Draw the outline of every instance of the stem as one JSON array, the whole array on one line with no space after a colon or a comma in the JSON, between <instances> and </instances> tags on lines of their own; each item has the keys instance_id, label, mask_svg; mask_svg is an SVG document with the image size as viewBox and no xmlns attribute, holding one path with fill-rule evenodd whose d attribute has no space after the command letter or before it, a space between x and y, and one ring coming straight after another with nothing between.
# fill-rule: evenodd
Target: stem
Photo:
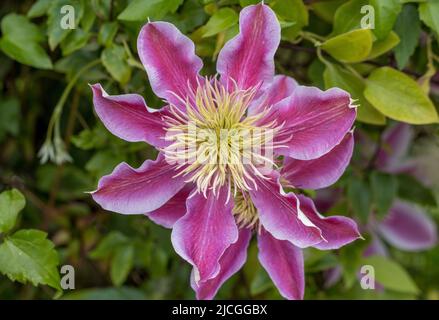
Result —
<instances>
[{"instance_id":1,"label":"stem","mask_svg":"<svg viewBox=\"0 0 439 320\"><path fill-rule=\"evenodd\" d=\"M68 120L65 139L64 138L64 142L67 152L70 145L71 137L74 129L75 123L76 118L79 105L79 101L80 95L78 90L76 90L73 97L72 104L69 115ZM57 169L55 174L54 181L51 188L50 192L48 206L53 207L54 206L62 177L64 169L64 165L62 163Z\"/></svg>"},{"instance_id":2,"label":"stem","mask_svg":"<svg viewBox=\"0 0 439 320\"><path fill-rule=\"evenodd\" d=\"M46 139L46 141L51 139L53 132L54 126L56 126L55 129L59 134L59 125L58 120L62 112L63 107L72 89L76 83L79 78L87 71L101 62L101 59L96 59L88 64L78 71L68 84L64 90L58 102L55 107L49 123Z\"/></svg>"}]
</instances>

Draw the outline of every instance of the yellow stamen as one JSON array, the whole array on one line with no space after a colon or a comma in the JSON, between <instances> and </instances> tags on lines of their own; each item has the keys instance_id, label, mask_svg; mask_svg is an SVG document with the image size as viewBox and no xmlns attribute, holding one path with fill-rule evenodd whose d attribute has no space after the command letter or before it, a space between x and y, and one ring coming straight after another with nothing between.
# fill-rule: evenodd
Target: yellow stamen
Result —
<instances>
[{"instance_id":1,"label":"yellow stamen","mask_svg":"<svg viewBox=\"0 0 439 320\"><path fill-rule=\"evenodd\" d=\"M274 161L266 153L282 146L273 142L274 135L278 133L282 126L273 121L260 125L261 119L269 112L267 107L259 114L246 117L247 110L255 96L257 89L240 90L235 85L234 90L230 90L224 86L216 79L206 79L199 84L193 95L185 100L178 98L186 106L186 112L182 111L175 106L171 105L170 110L172 116L163 118L166 124L167 139L173 143L162 150L168 162L175 163L178 170L177 176L183 175L188 177L186 182L192 182L196 184L198 191L206 195L207 191L211 190L216 194L221 187L228 183L229 193L234 190L235 196L257 188L255 176L265 178L262 169L263 165L275 166ZM248 224L253 224L252 220L244 216L239 219Z\"/></svg>"}]
</instances>

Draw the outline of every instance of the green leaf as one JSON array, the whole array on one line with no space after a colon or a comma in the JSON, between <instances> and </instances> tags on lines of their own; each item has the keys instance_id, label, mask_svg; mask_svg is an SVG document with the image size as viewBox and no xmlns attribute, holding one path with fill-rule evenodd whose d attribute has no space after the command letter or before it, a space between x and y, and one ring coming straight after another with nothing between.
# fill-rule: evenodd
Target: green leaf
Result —
<instances>
[{"instance_id":1,"label":"green leaf","mask_svg":"<svg viewBox=\"0 0 439 320\"><path fill-rule=\"evenodd\" d=\"M396 22L394 30L398 35L400 39L400 43L398 45L395 49L395 56L399 70L403 69L407 64L410 58L414 53L417 46L421 31L421 25L418 14L417 9L414 5L405 5L403 9Z\"/></svg>"},{"instance_id":2,"label":"green leaf","mask_svg":"<svg viewBox=\"0 0 439 320\"><path fill-rule=\"evenodd\" d=\"M374 6L375 12L375 27L373 30L374 33L379 40L385 39L389 34L392 29L395 22L401 10L402 6L399 0L388 0L384 1L380 0L370 0L370 5Z\"/></svg>"},{"instance_id":3,"label":"green leaf","mask_svg":"<svg viewBox=\"0 0 439 320\"><path fill-rule=\"evenodd\" d=\"M339 7L336 12L334 18L333 31L331 35L339 35L360 28L361 21L364 16L361 12L361 8L369 4L369 0L350 0L344 4Z\"/></svg>"},{"instance_id":4,"label":"green leaf","mask_svg":"<svg viewBox=\"0 0 439 320\"><path fill-rule=\"evenodd\" d=\"M350 205L351 205L354 212L361 220L362 222L367 223L370 212L371 206L371 201L370 189L368 185L357 177L353 177L349 180L347 193Z\"/></svg>"},{"instance_id":5,"label":"green leaf","mask_svg":"<svg viewBox=\"0 0 439 320\"><path fill-rule=\"evenodd\" d=\"M364 79L359 77L344 69L334 64L327 63L324 74L325 88L338 87L347 91L348 91L353 99L358 99L357 120L367 123L379 125L384 125L386 122L386 118L367 101L363 94L365 86Z\"/></svg>"},{"instance_id":6,"label":"green leaf","mask_svg":"<svg viewBox=\"0 0 439 320\"><path fill-rule=\"evenodd\" d=\"M79 0L53 0L48 11L48 21L47 19L48 28L49 46L52 51L75 29L64 29L61 26L61 21L65 16L61 12L61 8L66 5L73 6L74 10L75 24L75 28L78 26L81 19L84 13L84 9Z\"/></svg>"},{"instance_id":7,"label":"green leaf","mask_svg":"<svg viewBox=\"0 0 439 320\"><path fill-rule=\"evenodd\" d=\"M2 19L1 26L3 36L0 40L0 49L4 51L6 55L20 63L43 69L48 69L52 68L52 64L45 50L38 44L44 40L44 35L37 26L33 24L24 16L13 14L9 14Z\"/></svg>"},{"instance_id":8,"label":"green leaf","mask_svg":"<svg viewBox=\"0 0 439 320\"><path fill-rule=\"evenodd\" d=\"M46 14L49 8L51 3L54 0L38 0L38 1L34 3L28 12L27 15L29 18L34 18L42 16Z\"/></svg>"},{"instance_id":9,"label":"green leaf","mask_svg":"<svg viewBox=\"0 0 439 320\"><path fill-rule=\"evenodd\" d=\"M0 233L4 233L10 231L14 226L16 222L19 213L25 206L25 199L21 192L16 189L11 190L2 192L0 195Z\"/></svg>"},{"instance_id":10,"label":"green leaf","mask_svg":"<svg viewBox=\"0 0 439 320\"><path fill-rule=\"evenodd\" d=\"M102 63L106 69L114 79L123 85L127 83L131 77L131 68L128 63L126 53L123 47L118 45L114 45L104 49L101 56Z\"/></svg>"},{"instance_id":11,"label":"green leaf","mask_svg":"<svg viewBox=\"0 0 439 320\"><path fill-rule=\"evenodd\" d=\"M439 37L439 1L437 0L430 0L428 1L420 4L419 7L419 12L421 20L430 28L435 32L437 37Z\"/></svg>"},{"instance_id":12,"label":"green leaf","mask_svg":"<svg viewBox=\"0 0 439 320\"><path fill-rule=\"evenodd\" d=\"M315 2L311 2L311 6L315 14L324 20L329 23L333 23L335 14L337 10L341 5L345 3L345 0L329 0L327 1Z\"/></svg>"},{"instance_id":13,"label":"green leaf","mask_svg":"<svg viewBox=\"0 0 439 320\"><path fill-rule=\"evenodd\" d=\"M17 40L18 41L25 41L40 42L44 41L44 36L38 27L38 26L32 23L24 16L11 13L4 17L1 22L1 28L3 35Z\"/></svg>"},{"instance_id":14,"label":"green leaf","mask_svg":"<svg viewBox=\"0 0 439 320\"><path fill-rule=\"evenodd\" d=\"M373 43L373 46L370 54L367 60L370 60L375 58L391 50L397 46L399 44L400 40L399 36L394 32L393 31L389 33L387 37L381 40L378 40Z\"/></svg>"},{"instance_id":15,"label":"green leaf","mask_svg":"<svg viewBox=\"0 0 439 320\"><path fill-rule=\"evenodd\" d=\"M372 105L385 115L393 119L413 124L426 124L438 122L438 116L435 108L432 102L419 85L412 79L403 73L389 67L382 67L372 72L366 83L366 88L364 92L365 96Z\"/></svg>"},{"instance_id":16,"label":"green leaf","mask_svg":"<svg viewBox=\"0 0 439 320\"><path fill-rule=\"evenodd\" d=\"M17 136L19 132L20 116L20 105L18 99L14 98L3 98L0 102L0 142L4 138L5 134L10 134L14 136Z\"/></svg>"},{"instance_id":17,"label":"green leaf","mask_svg":"<svg viewBox=\"0 0 439 320\"><path fill-rule=\"evenodd\" d=\"M98 43L103 46L108 47L113 43L113 40L116 34L118 29L118 25L117 22L109 22L102 24L102 25L98 35Z\"/></svg>"},{"instance_id":18,"label":"green leaf","mask_svg":"<svg viewBox=\"0 0 439 320\"><path fill-rule=\"evenodd\" d=\"M112 149L107 149L105 150L100 150L94 154L86 164L85 169L93 174L97 177L99 177L110 173L118 163L124 161L124 155Z\"/></svg>"},{"instance_id":19,"label":"green leaf","mask_svg":"<svg viewBox=\"0 0 439 320\"><path fill-rule=\"evenodd\" d=\"M239 17L235 10L228 8L223 8L214 13L214 14L203 28L203 37L209 37L217 34L228 29L234 25L238 22Z\"/></svg>"},{"instance_id":20,"label":"green leaf","mask_svg":"<svg viewBox=\"0 0 439 320\"><path fill-rule=\"evenodd\" d=\"M118 248L112 258L111 263L111 268L110 273L113 284L118 287L124 283L129 273L133 266L134 256L134 246L131 244Z\"/></svg>"},{"instance_id":21,"label":"green leaf","mask_svg":"<svg viewBox=\"0 0 439 320\"><path fill-rule=\"evenodd\" d=\"M89 254L91 258L96 259L102 259L110 257L119 247L124 246L129 244L129 239L123 234L117 231L111 232L102 239L97 247Z\"/></svg>"},{"instance_id":22,"label":"green leaf","mask_svg":"<svg viewBox=\"0 0 439 320\"><path fill-rule=\"evenodd\" d=\"M23 64L31 66L42 69L52 69L52 63L50 59L47 54L41 46L35 42L27 42L21 41L19 42L14 39L4 36L0 41L0 49L7 55L11 58Z\"/></svg>"},{"instance_id":23,"label":"green leaf","mask_svg":"<svg viewBox=\"0 0 439 320\"><path fill-rule=\"evenodd\" d=\"M396 196L398 187L398 182L395 176L374 171L372 173L370 178L372 194L373 194L374 206L379 217L384 217L388 212Z\"/></svg>"},{"instance_id":24,"label":"green leaf","mask_svg":"<svg viewBox=\"0 0 439 320\"><path fill-rule=\"evenodd\" d=\"M308 10L302 0L275 0L271 6L281 21L293 23L293 25L282 29L282 39L292 41L296 39L303 27L307 26L309 22L309 15Z\"/></svg>"},{"instance_id":25,"label":"green leaf","mask_svg":"<svg viewBox=\"0 0 439 320\"><path fill-rule=\"evenodd\" d=\"M48 285L60 291L60 277L57 268L59 261L57 253L52 242L46 238L47 233L37 230L21 230L10 236L5 238L4 242L0 246L0 272L6 275L13 281L18 281L24 283L28 281L34 285L43 284Z\"/></svg>"},{"instance_id":26,"label":"green leaf","mask_svg":"<svg viewBox=\"0 0 439 320\"><path fill-rule=\"evenodd\" d=\"M164 17L167 13L171 12L175 12L178 8L183 2L183 0L150 0L146 1L142 0L134 0L119 14L118 19L128 21L146 21L148 18L153 19L160 19Z\"/></svg>"},{"instance_id":27,"label":"green leaf","mask_svg":"<svg viewBox=\"0 0 439 320\"><path fill-rule=\"evenodd\" d=\"M354 30L337 36L329 39L321 45L321 48L327 52L336 59L342 62L349 63L353 63L360 62L366 59L369 55L371 51L373 42L372 32L368 29L362 29L358 30Z\"/></svg>"},{"instance_id":28,"label":"green leaf","mask_svg":"<svg viewBox=\"0 0 439 320\"><path fill-rule=\"evenodd\" d=\"M363 265L370 265L374 267L375 275L375 280L387 289L396 291L416 294L419 293L419 289L411 278L409 274L397 263L389 258L381 256L372 256L363 259Z\"/></svg>"},{"instance_id":29,"label":"green leaf","mask_svg":"<svg viewBox=\"0 0 439 320\"><path fill-rule=\"evenodd\" d=\"M75 51L80 49L86 45L91 36L90 33L83 31L85 30L79 29L74 29L61 43L61 47L63 55L65 56L69 55Z\"/></svg>"}]
</instances>

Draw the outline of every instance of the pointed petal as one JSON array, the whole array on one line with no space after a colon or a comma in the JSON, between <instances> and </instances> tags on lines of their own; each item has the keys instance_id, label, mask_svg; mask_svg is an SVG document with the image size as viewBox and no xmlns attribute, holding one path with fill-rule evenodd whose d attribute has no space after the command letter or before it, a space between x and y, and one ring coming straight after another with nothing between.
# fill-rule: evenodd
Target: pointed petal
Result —
<instances>
[{"instance_id":1,"label":"pointed petal","mask_svg":"<svg viewBox=\"0 0 439 320\"><path fill-rule=\"evenodd\" d=\"M269 107L286 98L292 94L294 90L298 85L296 81L292 78L287 76L282 75L278 75L274 77L273 81L270 85L261 96L253 101L250 106L248 111L249 115L253 115L264 111L265 108Z\"/></svg>"},{"instance_id":2,"label":"pointed petal","mask_svg":"<svg viewBox=\"0 0 439 320\"><path fill-rule=\"evenodd\" d=\"M280 26L275 14L269 7L263 4L259 4L246 7L240 12L240 33L234 38L227 42L219 54L217 65L217 70L220 75L223 83L228 83L231 88L233 86L231 79L235 80L239 89L246 89L260 85L267 85L272 81L274 74L274 56L280 41Z\"/></svg>"},{"instance_id":3,"label":"pointed petal","mask_svg":"<svg viewBox=\"0 0 439 320\"><path fill-rule=\"evenodd\" d=\"M239 237L237 241L231 245L224 253L219 261L220 267L220 272L213 278L204 282L200 282L198 286L196 285L193 272L191 276L191 284L196 293L197 299L208 300L213 299L221 286L226 281L242 268L247 258L247 250L251 237L252 232L249 228L239 229Z\"/></svg>"},{"instance_id":4,"label":"pointed petal","mask_svg":"<svg viewBox=\"0 0 439 320\"><path fill-rule=\"evenodd\" d=\"M195 193L190 196L187 201L187 212L185 216L177 221L174 225L172 233L172 241L175 251L184 259L194 266L194 276L197 284L212 278L216 276L220 270L220 266L219 261L227 248L238 240L238 229L232 213L233 203L231 198L227 203L228 186L224 185L215 196L212 191L208 192L207 197L199 193Z\"/></svg>"},{"instance_id":5,"label":"pointed petal","mask_svg":"<svg viewBox=\"0 0 439 320\"><path fill-rule=\"evenodd\" d=\"M93 93L93 100L96 112L99 117L107 129L116 136L127 141L134 142L143 141L155 146L161 147L167 145L164 139L166 132L163 128L162 116L166 113L165 109L158 110L150 109L146 106L144 99L140 95L132 94L117 95L111 96L106 93L99 83L91 86Z\"/></svg>"},{"instance_id":6,"label":"pointed petal","mask_svg":"<svg viewBox=\"0 0 439 320\"><path fill-rule=\"evenodd\" d=\"M202 60L196 56L194 43L169 22L149 22L141 30L137 42L139 56L146 70L152 88L156 95L177 106L183 107L183 104L175 97L175 93L184 100L193 94L189 88L195 89L197 86L197 80L199 77L199 72L203 65Z\"/></svg>"},{"instance_id":7,"label":"pointed petal","mask_svg":"<svg viewBox=\"0 0 439 320\"><path fill-rule=\"evenodd\" d=\"M388 215L378 227L381 236L392 245L402 250L413 251L418 251L428 249L437 244L437 229L435 224L429 216L421 209L409 203L397 200L390 210Z\"/></svg>"},{"instance_id":8,"label":"pointed petal","mask_svg":"<svg viewBox=\"0 0 439 320\"><path fill-rule=\"evenodd\" d=\"M186 201L190 193L194 189L193 185L188 184L184 187L162 206L159 208L146 214L149 219L162 226L168 228L172 228L176 221L185 215L186 211Z\"/></svg>"},{"instance_id":9,"label":"pointed petal","mask_svg":"<svg viewBox=\"0 0 439 320\"><path fill-rule=\"evenodd\" d=\"M322 235L325 240L313 246L321 250L337 249L361 237L356 222L348 217L340 216L323 217L318 213L312 200L309 198L302 195L297 195L300 202L300 207L303 212L312 223L322 230Z\"/></svg>"},{"instance_id":10,"label":"pointed petal","mask_svg":"<svg viewBox=\"0 0 439 320\"><path fill-rule=\"evenodd\" d=\"M309 160L319 158L327 153L340 143L347 133L350 131L356 116L356 109L350 105L350 97L348 93L338 88L333 88L326 91L313 87L297 86L291 96L279 102L270 109L270 113L261 121L266 122L273 120L277 120L278 124L284 124L282 132L275 137L279 141L288 140L282 144L287 147L276 149L279 154L302 160Z\"/></svg>"},{"instance_id":11,"label":"pointed petal","mask_svg":"<svg viewBox=\"0 0 439 320\"><path fill-rule=\"evenodd\" d=\"M281 172L282 178L286 179L293 187L305 189L317 189L324 188L333 184L341 177L349 163L352 156L354 144L353 134L350 131L338 145L326 154L319 158L312 160L298 160L291 158L286 158Z\"/></svg>"},{"instance_id":12,"label":"pointed petal","mask_svg":"<svg viewBox=\"0 0 439 320\"><path fill-rule=\"evenodd\" d=\"M267 272L283 297L292 300L299 300L303 299L305 287L304 270L304 266L302 250L292 244L288 241L284 241L276 239L268 232L262 228L258 238L259 255L258 256L261 264Z\"/></svg>"},{"instance_id":13,"label":"pointed petal","mask_svg":"<svg viewBox=\"0 0 439 320\"><path fill-rule=\"evenodd\" d=\"M184 177L174 177L176 173L172 167L168 165L163 155L159 155L155 161L150 160L146 160L138 169L134 169L124 162L120 164L114 169L112 173L101 178L98 184L98 189L92 193L92 198L106 210L112 211L125 214L143 214L158 209L177 193L185 184Z\"/></svg>"},{"instance_id":14,"label":"pointed petal","mask_svg":"<svg viewBox=\"0 0 439 320\"><path fill-rule=\"evenodd\" d=\"M273 172L270 180L257 179L258 186L258 190L250 190L250 195L255 206L258 210L261 225L276 238L280 240L287 240L296 246L302 248L317 244L322 241L321 232L316 226L311 223L303 213L299 210L299 203L296 197L293 193L285 194L278 180L279 176L278 172Z\"/></svg>"}]
</instances>

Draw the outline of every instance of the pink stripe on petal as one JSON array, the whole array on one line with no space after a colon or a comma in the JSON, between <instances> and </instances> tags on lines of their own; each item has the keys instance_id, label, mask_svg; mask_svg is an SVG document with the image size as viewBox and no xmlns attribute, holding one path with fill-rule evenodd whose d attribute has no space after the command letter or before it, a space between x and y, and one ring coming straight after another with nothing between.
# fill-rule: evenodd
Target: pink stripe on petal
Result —
<instances>
[{"instance_id":1,"label":"pink stripe on petal","mask_svg":"<svg viewBox=\"0 0 439 320\"><path fill-rule=\"evenodd\" d=\"M361 237L356 222L348 217L340 216L323 217L318 213L312 200L302 195L297 195L300 202L300 207L303 212L312 223L321 229L324 240L313 246L321 250L337 249Z\"/></svg>"},{"instance_id":2,"label":"pink stripe on petal","mask_svg":"<svg viewBox=\"0 0 439 320\"><path fill-rule=\"evenodd\" d=\"M194 192L188 199L186 203L187 207L187 213L174 224L172 235L172 241L175 251L184 259L194 266L194 272L195 280L197 284L215 277L219 273L220 269L219 261L228 247L237 241L238 237L238 229L232 213L232 209L234 204L231 197L226 204L228 192L228 184L221 187L216 195L209 191L206 199L203 194Z\"/></svg>"},{"instance_id":3,"label":"pink stripe on petal","mask_svg":"<svg viewBox=\"0 0 439 320\"><path fill-rule=\"evenodd\" d=\"M140 58L146 70L152 88L156 95L179 107L184 107L180 100L176 98L174 94L176 94L184 100L192 95L190 88L195 89L197 86L197 80L199 77L199 72L203 65L202 60L196 56L194 42L184 35L172 24L165 22L149 22L140 31L137 43L138 50Z\"/></svg>"},{"instance_id":4,"label":"pink stripe on petal","mask_svg":"<svg viewBox=\"0 0 439 320\"><path fill-rule=\"evenodd\" d=\"M220 75L223 83L228 83L231 88L233 85L232 79L235 81L240 89L246 89L260 85L269 85L273 78L274 74L274 56L280 41L280 26L275 14L268 6L261 4L245 7L240 14L240 33L234 38L227 42L219 54L217 64L217 70Z\"/></svg>"},{"instance_id":5,"label":"pink stripe on petal","mask_svg":"<svg viewBox=\"0 0 439 320\"><path fill-rule=\"evenodd\" d=\"M397 200L390 210L388 215L383 222L378 225L379 234L392 245L401 250L414 251L418 251L428 249L437 244L437 229L435 223L427 215L424 211L412 204Z\"/></svg>"},{"instance_id":6,"label":"pink stripe on petal","mask_svg":"<svg viewBox=\"0 0 439 320\"><path fill-rule=\"evenodd\" d=\"M312 160L298 160L291 158L286 158L281 172L282 178L286 179L293 187L305 189L317 189L324 188L333 184L341 177L349 163L352 156L354 145L353 133L348 133L342 141L334 148L326 154L319 158Z\"/></svg>"},{"instance_id":7,"label":"pink stripe on petal","mask_svg":"<svg viewBox=\"0 0 439 320\"><path fill-rule=\"evenodd\" d=\"M163 127L162 117L166 112L164 108L160 110L149 109L144 100L140 95L133 94L115 95L111 96L106 93L99 83L91 86L93 93L93 100L96 112L106 128L116 136L127 141L134 142L143 141L155 146L161 147L166 145L164 138L166 133Z\"/></svg>"},{"instance_id":8,"label":"pink stripe on petal","mask_svg":"<svg viewBox=\"0 0 439 320\"><path fill-rule=\"evenodd\" d=\"M310 160L318 158L324 155L337 146L351 129L356 117L356 109L350 105L350 97L348 93L340 89L334 88L324 91L314 87L297 86L292 95L276 104L270 109L270 113L261 121L266 122L276 119L279 124L284 124L283 131L275 138L280 141L288 140L283 144L287 147L276 149L279 154L302 160Z\"/></svg>"},{"instance_id":9,"label":"pink stripe on petal","mask_svg":"<svg viewBox=\"0 0 439 320\"><path fill-rule=\"evenodd\" d=\"M293 193L285 194L281 186L278 181L279 175L277 172L273 172L270 180L257 179L258 189L249 191L253 202L258 211L260 221L263 227L268 231L276 238L280 240L287 240L296 246L303 248L314 245L322 241L321 232L319 228L314 225L307 218L299 209L299 203L296 197Z\"/></svg>"},{"instance_id":10,"label":"pink stripe on petal","mask_svg":"<svg viewBox=\"0 0 439 320\"><path fill-rule=\"evenodd\" d=\"M204 282L201 282L197 285L194 278L194 273L191 274L191 284L196 293L197 299L208 300L213 299L224 282L225 282L237 272L241 269L245 262L247 257L247 250L251 237L252 233L250 229L247 228L239 230L239 237L237 241L231 245L224 253L219 261L220 267L220 272L213 278Z\"/></svg>"},{"instance_id":11,"label":"pink stripe on petal","mask_svg":"<svg viewBox=\"0 0 439 320\"><path fill-rule=\"evenodd\" d=\"M125 214L143 214L158 209L177 193L185 184L184 177L174 177L176 173L173 168L168 165L163 155L159 155L155 161L150 160L146 160L138 169L134 169L124 162L118 165L111 174L102 177L98 184L98 189L92 193L92 198L106 210L112 211Z\"/></svg>"},{"instance_id":12,"label":"pink stripe on petal","mask_svg":"<svg viewBox=\"0 0 439 320\"><path fill-rule=\"evenodd\" d=\"M302 250L292 244L288 241L284 241L276 239L268 232L262 228L258 238L259 255L258 256L260 262L271 278L281 294L284 297L291 300L299 300L303 299L305 287L304 270L304 266Z\"/></svg>"},{"instance_id":13,"label":"pink stripe on petal","mask_svg":"<svg viewBox=\"0 0 439 320\"><path fill-rule=\"evenodd\" d=\"M253 101L250 106L248 111L249 115L257 114L264 111L264 109L269 107L286 98L292 94L294 90L298 85L296 81L292 78L287 76L281 75L277 75L271 84L260 97Z\"/></svg>"},{"instance_id":14,"label":"pink stripe on petal","mask_svg":"<svg viewBox=\"0 0 439 320\"><path fill-rule=\"evenodd\" d=\"M191 191L193 190L194 186L190 184L188 184L176 194L161 207L153 211L145 214L149 217L148 218L155 222L155 223L167 228L172 228L176 221L185 215L186 211L186 201Z\"/></svg>"}]
</instances>

